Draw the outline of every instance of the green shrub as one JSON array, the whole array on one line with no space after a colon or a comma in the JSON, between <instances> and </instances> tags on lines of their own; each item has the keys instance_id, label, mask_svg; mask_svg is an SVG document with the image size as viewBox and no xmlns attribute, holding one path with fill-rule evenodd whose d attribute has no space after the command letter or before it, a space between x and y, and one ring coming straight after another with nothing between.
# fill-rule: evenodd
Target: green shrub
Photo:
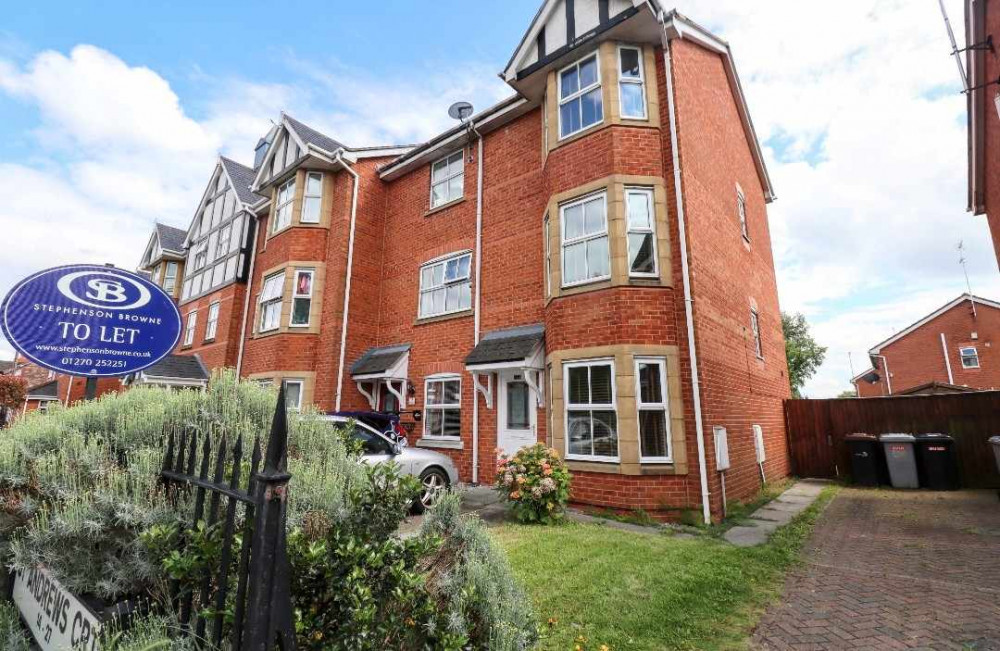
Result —
<instances>
[{"instance_id":1,"label":"green shrub","mask_svg":"<svg viewBox=\"0 0 1000 651\"><path fill-rule=\"evenodd\" d=\"M442 496L428 514L422 526L421 536L444 540L438 553L425 561L433 591L442 605L451 628L469 639L473 648L494 651L520 651L531 648L537 640L536 619L528 598L516 580L505 553L477 516L460 517L460 495L451 493Z\"/></svg>"},{"instance_id":2,"label":"green shrub","mask_svg":"<svg viewBox=\"0 0 1000 651\"><path fill-rule=\"evenodd\" d=\"M19 616L16 606L10 602L0 602L0 647L5 651L31 651L31 646L27 634L20 623Z\"/></svg>"},{"instance_id":3,"label":"green shrub","mask_svg":"<svg viewBox=\"0 0 1000 651\"><path fill-rule=\"evenodd\" d=\"M496 489L503 498L508 501L516 518L523 523L552 523L562 518L569 497L571 476L565 464L555 451L539 443L533 446L523 448L510 458L503 453L498 459L496 477Z\"/></svg>"}]
</instances>

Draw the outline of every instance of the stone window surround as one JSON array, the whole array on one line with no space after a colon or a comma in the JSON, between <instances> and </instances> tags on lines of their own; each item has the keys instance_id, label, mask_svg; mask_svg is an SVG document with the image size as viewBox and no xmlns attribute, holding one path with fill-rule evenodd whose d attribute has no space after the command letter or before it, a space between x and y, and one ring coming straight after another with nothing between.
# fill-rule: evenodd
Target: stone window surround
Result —
<instances>
[{"instance_id":1,"label":"stone window surround","mask_svg":"<svg viewBox=\"0 0 1000 651\"><path fill-rule=\"evenodd\" d=\"M281 334L318 334L320 330L325 279L325 263L316 261L301 261L294 260L282 263L263 271L252 298L254 302L252 330L252 337L256 339ZM278 328L259 333L260 305L260 296L263 286L263 280L278 273L284 272L284 279L281 300L281 312ZM289 326L293 301L294 278L296 270L314 270L309 326Z\"/></svg>"},{"instance_id":2,"label":"stone window surround","mask_svg":"<svg viewBox=\"0 0 1000 651\"><path fill-rule=\"evenodd\" d=\"M271 204L268 211L268 224L264 247L267 241L293 228L330 228L333 205L334 184L333 180L334 174L328 170L313 170L301 168L294 171L295 183L295 189L293 197L291 219L290 224L277 231L272 232L271 227L276 209L278 188L288 181L290 177L286 176L279 181L274 181L271 190ZM305 189L307 172L317 172L323 174L322 185L322 195L319 221L314 223L310 222L305 223L301 222L301 214Z\"/></svg>"},{"instance_id":3,"label":"stone window surround","mask_svg":"<svg viewBox=\"0 0 1000 651\"><path fill-rule=\"evenodd\" d=\"M273 386L278 387L280 382L286 380L298 380L302 381L301 403L301 410L304 411L311 405L315 404L315 399L314 394L316 373L312 371L280 370L275 370L266 372L247 374L246 379L251 381L260 382L264 380L270 380Z\"/></svg>"},{"instance_id":4,"label":"stone window surround","mask_svg":"<svg viewBox=\"0 0 1000 651\"><path fill-rule=\"evenodd\" d=\"M679 350L677 346L665 346L630 344L613 345L549 352L546 362L550 369L549 431L553 447L564 457L566 448L565 433L564 362L614 358L616 401L618 428L619 460L606 462L566 460L571 471L578 471L628 475L686 475L688 470ZM669 425L673 459L670 463L641 461L636 394L635 358L664 358L666 362Z\"/></svg>"},{"instance_id":5,"label":"stone window surround","mask_svg":"<svg viewBox=\"0 0 1000 651\"><path fill-rule=\"evenodd\" d=\"M612 175L555 195L550 198L545 215L549 218L548 240L550 261L547 303L555 298L620 286L673 286L667 196L663 178L650 176ZM602 190L607 191L607 213L611 278L603 280L577 284L569 287L562 287L562 242L561 205ZM626 208L625 203L625 187L651 188L653 192L655 219L655 242L659 277L636 277L629 274Z\"/></svg>"},{"instance_id":6,"label":"stone window surround","mask_svg":"<svg viewBox=\"0 0 1000 651\"><path fill-rule=\"evenodd\" d=\"M574 62L568 62L563 66L548 73L546 92L543 104L545 113L543 117L543 149L545 154L598 130L614 125L621 125L654 128L660 128L660 115L657 71L655 49L651 46L626 42L606 41L597 46L604 119L589 127L560 139L559 131L559 116L558 73ZM644 77L647 118L621 118L619 82L619 45L641 49ZM579 54L574 61L579 61L593 54L594 50L590 49Z\"/></svg>"}]
</instances>

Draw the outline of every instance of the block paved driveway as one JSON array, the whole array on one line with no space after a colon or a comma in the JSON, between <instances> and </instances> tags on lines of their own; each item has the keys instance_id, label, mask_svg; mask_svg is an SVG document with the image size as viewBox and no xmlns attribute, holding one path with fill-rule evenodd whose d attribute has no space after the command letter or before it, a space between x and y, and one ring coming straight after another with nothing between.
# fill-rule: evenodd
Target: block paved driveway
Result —
<instances>
[{"instance_id":1,"label":"block paved driveway","mask_svg":"<svg viewBox=\"0 0 1000 651\"><path fill-rule=\"evenodd\" d=\"M951 649L1000 650L1000 504L996 491L928 492L843 489L825 510L803 552L803 565L790 572L782 600L767 611L753 634L751 646L757 649Z\"/></svg>"}]
</instances>

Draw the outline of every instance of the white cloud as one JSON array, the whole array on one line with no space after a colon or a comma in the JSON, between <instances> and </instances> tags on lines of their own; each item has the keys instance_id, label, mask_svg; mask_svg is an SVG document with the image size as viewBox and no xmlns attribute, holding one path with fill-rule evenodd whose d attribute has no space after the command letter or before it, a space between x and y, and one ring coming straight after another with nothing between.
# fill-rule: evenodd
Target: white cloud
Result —
<instances>
[{"instance_id":1,"label":"white cloud","mask_svg":"<svg viewBox=\"0 0 1000 651\"><path fill-rule=\"evenodd\" d=\"M851 352L858 373L868 364L866 350L966 290L954 245L964 239L973 289L988 296L1000 297L1000 280L984 220L966 214L965 104L939 10L935 2L849 0L833 4L785 0L751 3L740 0L721 0L711 3L681 0L678 9L724 36L731 43L760 139L768 144L769 168L779 198L769 209L782 309L805 312L820 343L829 347L827 361L804 391L811 396L832 396L849 387ZM960 1L947 0L953 24L960 28L963 13Z\"/></svg>"}]
</instances>

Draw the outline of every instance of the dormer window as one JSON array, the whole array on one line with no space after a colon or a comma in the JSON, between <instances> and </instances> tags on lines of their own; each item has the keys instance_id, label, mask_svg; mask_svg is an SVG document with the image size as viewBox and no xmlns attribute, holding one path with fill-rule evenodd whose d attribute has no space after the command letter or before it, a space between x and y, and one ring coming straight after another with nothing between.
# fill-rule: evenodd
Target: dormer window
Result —
<instances>
[{"instance_id":1,"label":"dormer window","mask_svg":"<svg viewBox=\"0 0 1000 651\"><path fill-rule=\"evenodd\" d=\"M619 85L621 114L622 118L643 120L647 118L645 97L644 76L642 61L642 52L639 48L631 47L620 47L618 51L619 61Z\"/></svg>"},{"instance_id":2,"label":"dormer window","mask_svg":"<svg viewBox=\"0 0 1000 651\"><path fill-rule=\"evenodd\" d=\"M559 128L560 138L565 138L603 121L603 102L597 53L595 53L564 69L559 74Z\"/></svg>"},{"instance_id":3,"label":"dormer window","mask_svg":"<svg viewBox=\"0 0 1000 651\"><path fill-rule=\"evenodd\" d=\"M458 151L432 164L431 179L431 195L430 206L434 208L462 198L464 191L464 151Z\"/></svg>"},{"instance_id":4,"label":"dormer window","mask_svg":"<svg viewBox=\"0 0 1000 651\"><path fill-rule=\"evenodd\" d=\"M272 233L275 233L288 226L291 222L294 195L295 193L295 179L293 178L280 186L277 192L277 197L272 228Z\"/></svg>"}]
</instances>

